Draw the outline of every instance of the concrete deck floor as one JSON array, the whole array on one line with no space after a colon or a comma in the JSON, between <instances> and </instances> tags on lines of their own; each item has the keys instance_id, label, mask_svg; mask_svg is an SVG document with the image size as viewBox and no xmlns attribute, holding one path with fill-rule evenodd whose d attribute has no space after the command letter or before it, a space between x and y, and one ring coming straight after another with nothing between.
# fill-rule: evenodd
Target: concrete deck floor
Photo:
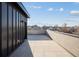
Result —
<instances>
[{"instance_id":1,"label":"concrete deck floor","mask_svg":"<svg viewBox=\"0 0 79 59\"><path fill-rule=\"evenodd\" d=\"M11 57L72 57L72 55L70 54L60 46L55 42L52 40L46 40L38 41L40 40L36 41L32 41L28 40L29 41L26 40L20 47L16 49L17 50L13 52L10 56Z\"/></svg>"},{"instance_id":2,"label":"concrete deck floor","mask_svg":"<svg viewBox=\"0 0 79 59\"><path fill-rule=\"evenodd\" d=\"M52 40L48 40L50 41L46 40L48 41L44 40L42 41L29 41L29 44L32 51L34 57L72 57L72 55L70 54L64 49L55 42Z\"/></svg>"}]
</instances>

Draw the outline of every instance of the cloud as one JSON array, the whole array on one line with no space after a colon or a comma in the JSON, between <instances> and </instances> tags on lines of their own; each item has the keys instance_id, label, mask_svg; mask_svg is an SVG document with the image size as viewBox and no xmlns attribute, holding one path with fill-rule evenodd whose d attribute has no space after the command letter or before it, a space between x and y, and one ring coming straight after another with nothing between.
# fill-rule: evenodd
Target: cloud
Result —
<instances>
[{"instance_id":1,"label":"cloud","mask_svg":"<svg viewBox=\"0 0 79 59\"><path fill-rule=\"evenodd\" d=\"M74 2L75 4L79 4L79 2Z\"/></svg>"},{"instance_id":2,"label":"cloud","mask_svg":"<svg viewBox=\"0 0 79 59\"><path fill-rule=\"evenodd\" d=\"M69 13L73 15L79 15L79 11L70 11Z\"/></svg>"},{"instance_id":3,"label":"cloud","mask_svg":"<svg viewBox=\"0 0 79 59\"><path fill-rule=\"evenodd\" d=\"M74 18L71 17L69 18L65 18L64 21L69 22L79 22L78 18L79 20L79 18L73 17Z\"/></svg>"},{"instance_id":4,"label":"cloud","mask_svg":"<svg viewBox=\"0 0 79 59\"><path fill-rule=\"evenodd\" d=\"M43 8L40 6L29 6L29 8L39 9Z\"/></svg>"},{"instance_id":5,"label":"cloud","mask_svg":"<svg viewBox=\"0 0 79 59\"><path fill-rule=\"evenodd\" d=\"M60 12L64 11L64 8L57 8L54 10L58 11L62 11Z\"/></svg>"},{"instance_id":6,"label":"cloud","mask_svg":"<svg viewBox=\"0 0 79 59\"><path fill-rule=\"evenodd\" d=\"M53 11L53 8L48 8L48 11Z\"/></svg>"},{"instance_id":7,"label":"cloud","mask_svg":"<svg viewBox=\"0 0 79 59\"><path fill-rule=\"evenodd\" d=\"M64 11L64 8L60 8L59 11Z\"/></svg>"},{"instance_id":8,"label":"cloud","mask_svg":"<svg viewBox=\"0 0 79 59\"><path fill-rule=\"evenodd\" d=\"M43 7L39 6L32 6L32 8L36 8L39 9Z\"/></svg>"},{"instance_id":9,"label":"cloud","mask_svg":"<svg viewBox=\"0 0 79 59\"><path fill-rule=\"evenodd\" d=\"M68 19L64 21L71 22L79 22L78 20L72 19Z\"/></svg>"}]
</instances>

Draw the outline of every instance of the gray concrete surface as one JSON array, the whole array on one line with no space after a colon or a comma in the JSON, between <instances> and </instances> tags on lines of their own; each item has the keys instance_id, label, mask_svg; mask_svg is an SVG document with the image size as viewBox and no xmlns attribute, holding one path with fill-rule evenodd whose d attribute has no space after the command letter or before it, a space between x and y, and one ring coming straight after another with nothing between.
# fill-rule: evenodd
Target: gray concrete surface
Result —
<instances>
[{"instance_id":1,"label":"gray concrete surface","mask_svg":"<svg viewBox=\"0 0 79 59\"><path fill-rule=\"evenodd\" d=\"M70 53L74 56L75 56L79 57L79 38L73 37L68 35L64 35L64 34L59 32L48 30L47 31L48 35L56 42L64 48Z\"/></svg>"},{"instance_id":2,"label":"gray concrete surface","mask_svg":"<svg viewBox=\"0 0 79 59\"><path fill-rule=\"evenodd\" d=\"M55 42L52 40L53 41L49 40L50 41L46 40L41 40L43 41L29 41L30 46L34 57L74 57L70 54L60 46Z\"/></svg>"}]
</instances>

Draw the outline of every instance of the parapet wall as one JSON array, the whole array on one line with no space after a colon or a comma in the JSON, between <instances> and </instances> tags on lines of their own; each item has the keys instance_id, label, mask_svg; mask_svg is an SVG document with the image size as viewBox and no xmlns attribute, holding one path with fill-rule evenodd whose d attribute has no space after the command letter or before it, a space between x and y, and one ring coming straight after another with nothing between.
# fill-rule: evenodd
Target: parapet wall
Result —
<instances>
[{"instance_id":1,"label":"parapet wall","mask_svg":"<svg viewBox=\"0 0 79 59\"><path fill-rule=\"evenodd\" d=\"M40 30L30 29L32 30L27 30L27 34L46 34L46 31L42 29L43 30L39 29Z\"/></svg>"}]
</instances>

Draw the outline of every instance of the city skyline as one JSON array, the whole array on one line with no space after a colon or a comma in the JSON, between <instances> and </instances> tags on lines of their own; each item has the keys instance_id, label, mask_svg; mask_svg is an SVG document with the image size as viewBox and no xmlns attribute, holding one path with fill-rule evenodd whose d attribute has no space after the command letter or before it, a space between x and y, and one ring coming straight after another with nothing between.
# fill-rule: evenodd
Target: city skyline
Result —
<instances>
[{"instance_id":1,"label":"city skyline","mask_svg":"<svg viewBox=\"0 0 79 59\"><path fill-rule=\"evenodd\" d=\"M28 19L28 25L35 25L44 26L45 25L50 26L54 25L63 26L61 25L65 23L69 26L79 25L78 22L79 24L79 19L78 21L79 17L78 18L79 14L79 6L78 8L79 4L78 2L29 2L25 3L25 1L23 4L27 10L30 14L30 17L32 18Z\"/></svg>"}]
</instances>

